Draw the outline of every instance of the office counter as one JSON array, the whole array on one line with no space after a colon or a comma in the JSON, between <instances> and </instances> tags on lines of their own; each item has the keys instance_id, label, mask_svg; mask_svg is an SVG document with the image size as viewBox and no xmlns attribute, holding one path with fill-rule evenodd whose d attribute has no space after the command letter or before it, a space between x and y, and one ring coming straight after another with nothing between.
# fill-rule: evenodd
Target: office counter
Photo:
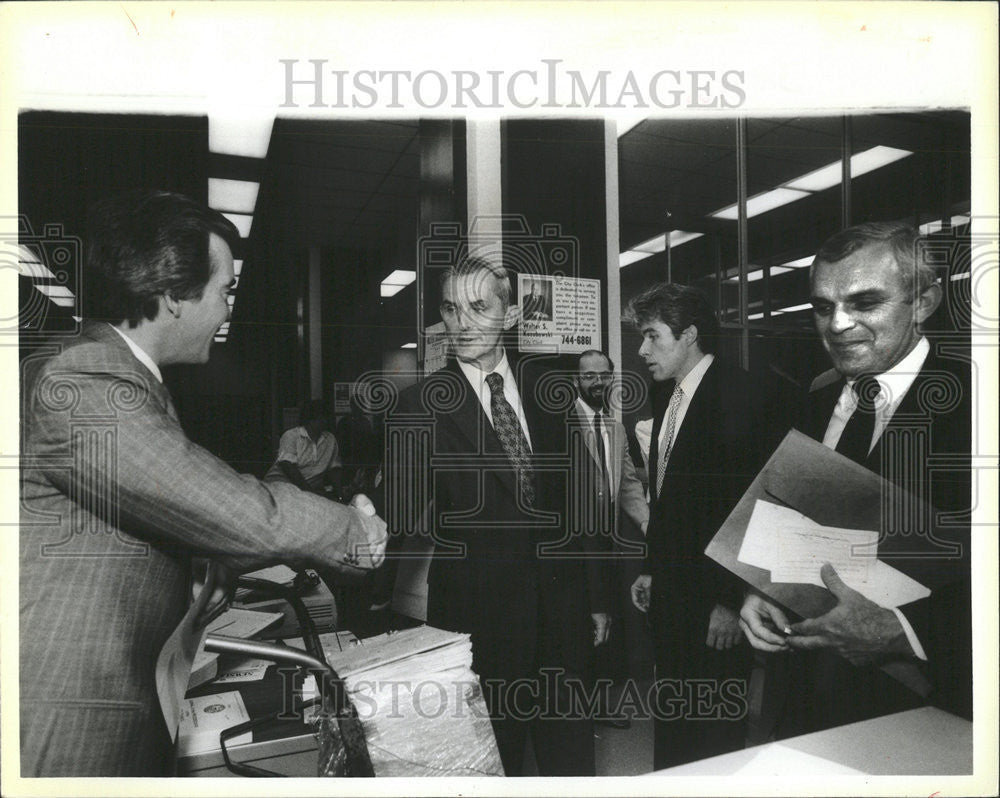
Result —
<instances>
[{"instance_id":1,"label":"office counter","mask_svg":"<svg viewBox=\"0 0 1000 798\"><path fill-rule=\"evenodd\" d=\"M655 772L652 776L683 776L770 775L799 776L863 774L870 775L960 775L973 773L973 726L971 722L933 707L916 709L767 744Z\"/></svg>"}]
</instances>

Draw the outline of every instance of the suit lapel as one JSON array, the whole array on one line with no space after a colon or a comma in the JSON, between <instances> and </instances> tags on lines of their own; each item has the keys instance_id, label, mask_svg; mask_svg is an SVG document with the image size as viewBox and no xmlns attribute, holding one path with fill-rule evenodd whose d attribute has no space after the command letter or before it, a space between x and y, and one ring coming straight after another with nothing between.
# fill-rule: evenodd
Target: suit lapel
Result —
<instances>
[{"instance_id":1,"label":"suit lapel","mask_svg":"<svg viewBox=\"0 0 1000 798\"><path fill-rule=\"evenodd\" d=\"M506 453L475 392L455 360L450 362L445 370L450 375L449 379L456 380L457 390L462 392L461 399L453 409L449 406L448 412L436 412L437 423L445 425L456 436L463 440L458 453L467 453L473 458L485 455L506 457ZM507 491L513 495L517 494L517 482L513 466L505 468L491 467L485 470L499 480ZM523 401L524 391L519 382L523 404L527 415L527 404Z\"/></svg>"},{"instance_id":2,"label":"suit lapel","mask_svg":"<svg viewBox=\"0 0 1000 798\"><path fill-rule=\"evenodd\" d=\"M691 451L696 448L705 430L710 428L713 403L718 394L719 365L718 360L714 360L704 375L689 403L682 425L675 433L674 441L666 471L667 476L674 471L685 469Z\"/></svg>"},{"instance_id":3,"label":"suit lapel","mask_svg":"<svg viewBox=\"0 0 1000 798\"><path fill-rule=\"evenodd\" d=\"M596 466L600 467L600 461L596 447L595 432L592 423L589 423L586 417L580 410L575 402L570 417L570 423L576 427L581 433L587 450Z\"/></svg>"},{"instance_id":4,"label":"suit lapel","mask_svg":"<svg viewBox=\"0 0 1000 798\"><path fill-rule=\"evenodd\" d=\"M148 389L153 400L172 420L179 423L177 414L170 396L169 391L135 355L121 336L108 323L85 321L83 329L84 335L115 349L132 365L132 371Z\"/></svg>"}]
</instances>

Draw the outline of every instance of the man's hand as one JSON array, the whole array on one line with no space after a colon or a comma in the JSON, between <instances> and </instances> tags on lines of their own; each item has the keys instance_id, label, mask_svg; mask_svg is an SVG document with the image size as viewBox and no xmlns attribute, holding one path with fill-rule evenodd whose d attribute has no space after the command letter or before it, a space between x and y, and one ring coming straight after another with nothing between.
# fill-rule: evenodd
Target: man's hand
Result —
<instances>
[{"instance_id":1,"label":"man's hand","mask_svg":"<svg viewBox=\"0 0 1000 798\"><path fill-rule=\"evenodd\" d=\"M350 506L360 518L366 532L367 544L363 546L361 566L365 567L376 568L384 561L387 538L387 525L376 513L375 507L366 495L359 493L351 499ZM369 566L364 563L365 557L371 562Z\"/></svg>"},{"instance_id":2,"label":"man's hand","mask_svg":"<svg viewBox=\"0 0 1000 798\"><path fill-rule=\"evenodd\" d=\"M595 647L606 643L609 637L611 622L611 618L609 614L605 613L592 613L592 617L594 625L594 645Z\"/></svg>"},{"instance_id":3,"label":"man's hand","mask_svg":"<svg viewBox=\"0 0 1000 798\"><path fill-rule=\"evenodd\" d=\"M642 612L647 612L649 607L650 599L652 576L647 574L640 574L631 586L631 596L633 605Z\"/></svg>"},{"instance_id":4,"label":"man's hand","mask_svg":"<svg viewBox=\"0 0 1000 798\"><path fill-rule=\"evenodd\" d=\"M793 634L787 638L788 645L800 649L830 649L843 656L856 665L872 663L880 655L892 653L913 654L898 618L892 611L879 606L845 584L830 563L825 563L821 569L821 578L839 603L824 615L791 625Z\"/></svg>"},{"instance_id":5,"label":"man's hand","mask_svg":"<svg viewBox=\"0 0 1000 798\"><path fill-rule=\"evenodd\" d=\"M716 604L710 615L708 633L706 639L706 645L720 651L730 649L740 642L740 630L737 613L721 604Z\"/></svg>"},{"instance_id":6,"label":"man's hand","mask_svg":"<svg viewBox=\"0 0 1000 798\"><path fill-rule=\"evenodd\" d=\"M746 596L741 612L739 624L751 645L756 649L770 652L788 650L784 629L789 629L788 619L780 608L758 593L751 593Z\"/></svg>"}]
</instances>

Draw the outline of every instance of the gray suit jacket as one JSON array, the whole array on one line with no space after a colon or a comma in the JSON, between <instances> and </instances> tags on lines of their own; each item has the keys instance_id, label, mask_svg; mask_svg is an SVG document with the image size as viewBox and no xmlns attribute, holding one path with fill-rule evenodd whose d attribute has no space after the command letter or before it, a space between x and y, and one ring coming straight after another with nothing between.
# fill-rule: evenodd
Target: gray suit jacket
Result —
<instances>
[{"instance_id":1,"label":"gray suit jacket","mask_svg":"<svg viewBox=\"0 0 1000 798\"><path fill-rule=\"evenodd\" d=\"M20 691L22 776L159 775L170 770L170 739L158 705L153 673L157 655L188 606L191 555L206 556L238 572L277 562L325 564L354 570L370 566L364 528L355 511L284 484L267 485L237 472L184 436L166 391L109 325L87 322L77 340L27 356L22 364L22 440L20 538Z\"/></svg>"},{"instance_id":2,"label":"gray suit jacket","mask_svg":"<svg viewBox=\"0 0 1000 798\"><path fill-rule=\"evenodd\" d=\"M612 487L612 496L606 496L598 490L588 491L595 498L595 512L603 513L607 502L614 501L617 521L619 513L625 513L640 529L649 519L649 509L642 486L628 450L627 436L623 424L612 417L605 417L610 441L610 467L609 482ZM587 472L597 473L599 462L593 426L580 409L577 401L570 417L570 423L580 436L589 457L586 470L582 468L578 478L587 480Z\"/></svg>"}]
</instances>

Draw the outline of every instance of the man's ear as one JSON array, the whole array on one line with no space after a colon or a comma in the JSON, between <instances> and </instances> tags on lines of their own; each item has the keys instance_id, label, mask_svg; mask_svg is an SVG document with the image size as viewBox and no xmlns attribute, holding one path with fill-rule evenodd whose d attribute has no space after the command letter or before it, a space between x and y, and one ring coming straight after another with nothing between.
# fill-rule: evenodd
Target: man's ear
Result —
<instances>
[{"instance_id":1,"label":"man's ear","mask_svg":"<svg viewBox=\"0 0 1000 798\"><path fill-rule=\"evenodd\" d=\"M181 302L168 294L165 294L160 296L160 306L161 312L165 312L176 318L180 317L181 313Z\"/></svg>"},{"instance_id":2,"label":"man's ear","mask_svg":"<svg viewBox=\"0 0 1000 798\"><path fill-rule=\"evenodd\" d=\"M918 296L915 303L914 312L915 320L918 324L923 322L931 316L938 308L943 298L943 292L940 284L935 282L926 289Z\"/></svg>"},{"instance_id":3,"label":"man's ear","mask_svg":"<svg viewBox=\"0 0 1000 798\"><path fill-rule=\"evenodd\" d=\"M503 325L505 330L510 330L516 325L520 318L520 306L515 304L508 307L505 312Z\"/></svg>"},{"instance_id":4,"label":"man's ear","mask_svg":"<svg viewBox=\"0 0 1000 798\"><path fill-rule=\"evenodd\" d=\"M698 340L698 330L696 325L691 324L681 332L681 338L687 346L691 346Z\"/></svg>"}]
</instances>

